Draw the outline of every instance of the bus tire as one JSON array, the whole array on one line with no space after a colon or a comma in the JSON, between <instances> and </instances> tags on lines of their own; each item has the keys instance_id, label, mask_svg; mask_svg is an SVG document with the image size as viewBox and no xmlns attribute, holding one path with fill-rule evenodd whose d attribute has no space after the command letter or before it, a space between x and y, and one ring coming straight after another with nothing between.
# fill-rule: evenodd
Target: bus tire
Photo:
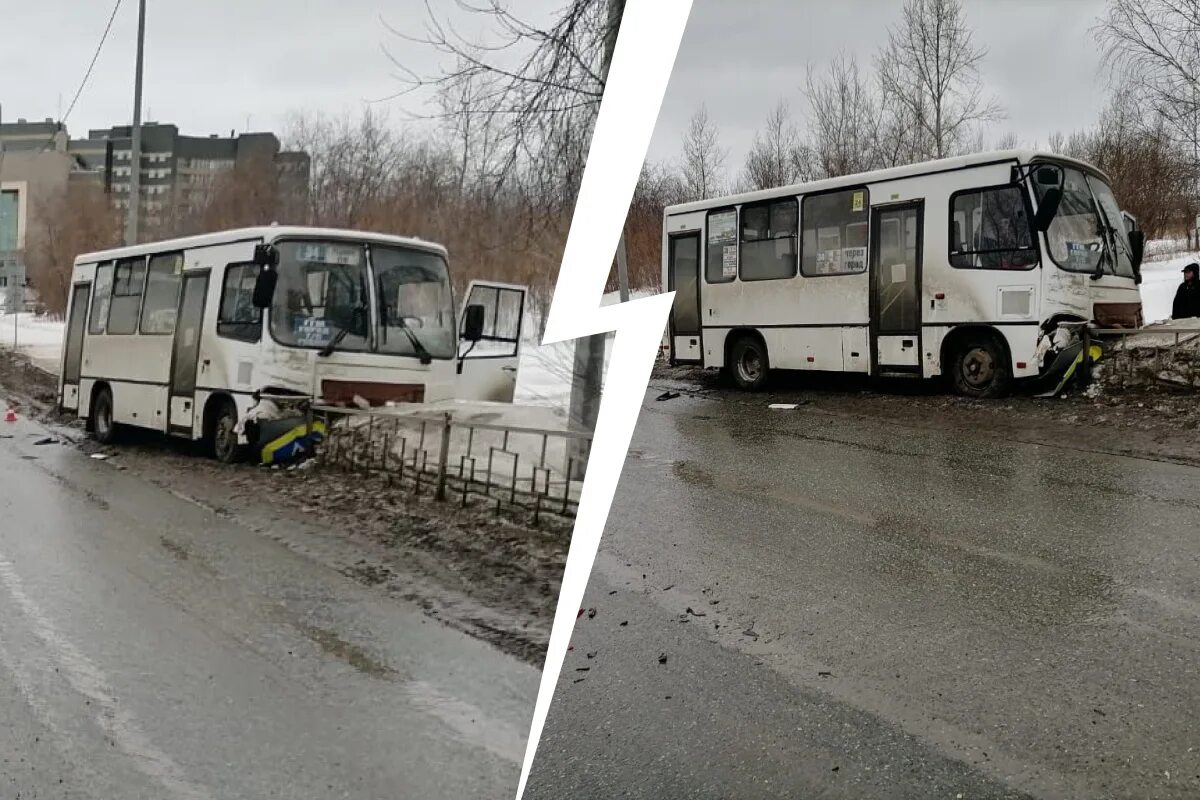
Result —
<instances>
[{"instance_id":1,"label":"bus tire","mask_svg":"<svg viewBox=\"0 0 1200 800\"><path fill-rule=\"evenodd\" d=\"M761 390L766 381L769 370L769 362L766 347L758 337L744 333L730 347L729 371L736 385L743 390L752 392Z\"/></svg>"},{"instance_id":2,"label":"bus tire","mask_svg":"<svg viewBox=\"0 0 1200 800\"><path fill-rule=\"evenodd\" d=\"M238 420L236 405L227 398L218 400L211 413L207 435L210 451L215 459L226 464L236 463L244 459L246 448L238 443L238 436L235 430Z\"/></svg>"},{"instance_id":3,"label":"bus tire","mask_svg":"<svg viewBox=\"0 0 1200 800\"><path fill-rule=\"evenodd\" d=\"M117 425L114 421L112 392L108 386L101 386L95 391L89 411L88 426L94 438L99 444L108 445L114 443L117 437Z\"/></svg>"},{"instance_id":4,"label":"bus tire","mask_svg":"<svg viewBox=\"0 0 1200 800\"><path fill-rule=\"evenodd\" d=\"M977 335L966 339L955 347L951 370L952 383L956 393L964 397L979 399L992 399L1005 395L1011 383L1012 377L1006 350L995 336Z\"/></svg>"}]
</instances>

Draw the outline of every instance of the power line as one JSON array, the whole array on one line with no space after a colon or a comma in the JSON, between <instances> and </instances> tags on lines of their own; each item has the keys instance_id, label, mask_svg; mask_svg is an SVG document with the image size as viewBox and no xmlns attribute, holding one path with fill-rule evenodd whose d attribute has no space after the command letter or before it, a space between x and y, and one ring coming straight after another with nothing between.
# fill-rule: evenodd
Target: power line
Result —
<instances>
[{"instance_id":1,"label":"power line","mask_svg":"<svg viewBox=\"0 0 1200 800\"><path fill-rule=\"evenodd\" d=\"M121 5L122 0L116 1L91 61L67 110L59 122L63 124L70 115L89 79Z\"/></svg>"}]
</instances>

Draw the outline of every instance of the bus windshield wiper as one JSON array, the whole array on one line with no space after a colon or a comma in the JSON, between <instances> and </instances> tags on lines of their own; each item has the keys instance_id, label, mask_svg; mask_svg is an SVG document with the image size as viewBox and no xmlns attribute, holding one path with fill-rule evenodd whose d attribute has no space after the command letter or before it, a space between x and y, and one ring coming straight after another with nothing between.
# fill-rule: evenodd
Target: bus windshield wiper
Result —
<instances>
[{"instance_id":1,"label":"bus windshield wiper","mask_svg":"<svg viewBox=\"0 0 1200 800\"><path fill-rule=\"evenodd\" d=\"M348 329L338 327L337 332L329 342L318 352L318 356L323 357L328 357L348 334Z\"/></svg>"},{"instance_id":2,"label":"bus windshield wiper","mask_svg":"<svg viewBox=\"0 0 1200 800\"><path fill-rule=\"evenodd\" d=\"M429 364L432 360L432 356L411 328L405 322L403 317L398 317L398 325L407 336L422 364Z\"/></svg>"},{"instance_id":3,"label":"bus windshield wiper","mask_svg":"<svg viewBox=\"0 0 1200 800\"><path fill-rule=\"evenodd\" d=\"M411 328L406 324L402 315L397 315L397 326L405 333L421 363L429 365L432 361L432 356ZM377 294L379 298L379 311L381 337L386 344L389 324L388 306L385 298L382 276L377 278Z\"/></svg>"}]
</instances>

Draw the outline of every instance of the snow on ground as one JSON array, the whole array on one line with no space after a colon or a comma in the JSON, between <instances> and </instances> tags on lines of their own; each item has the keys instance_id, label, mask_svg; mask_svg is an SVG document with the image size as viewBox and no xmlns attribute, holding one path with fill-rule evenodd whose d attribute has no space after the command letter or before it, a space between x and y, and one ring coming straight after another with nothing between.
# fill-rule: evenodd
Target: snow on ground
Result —
<instances>
[{"instance_id":1,"label":"snow on ground","mask_svg":"<svg viewBox=\"0 0 1200 800\"><path fill-rule=\"evenodd\" d=\"M26 313L17 314L14 326L14 316L10 314L0 313L0 347L12 348L15 334L18 350L29 357L37 366L52 373L57 373L65 325L63 321Z\"/></svg>"},{"instance_id":2,"label":"snow on ground","mask_svg":"<svg viewBox=\"0 0 1200 800\"><path fill-rule=\"evenodd\" d=\"M1187 263L1200 262L1200 253L1185 253L1168 259L1144 263L1142 269L1143 281L1140 287L1142 298L1144 319L1146 324L1170 319L1173 299L1178 286L1182 281L1182 269Z\"/></svg>"}]
</instances>

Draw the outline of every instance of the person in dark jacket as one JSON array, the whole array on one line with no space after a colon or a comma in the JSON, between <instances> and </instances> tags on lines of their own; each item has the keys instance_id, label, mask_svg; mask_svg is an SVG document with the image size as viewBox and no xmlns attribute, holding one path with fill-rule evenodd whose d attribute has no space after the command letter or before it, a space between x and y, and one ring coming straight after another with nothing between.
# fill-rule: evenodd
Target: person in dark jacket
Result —
<instances>
[{"instance_id":1,"label":"person in dark jacket","mask_svg":"<svg viewBox=\"0 0 1200 800\"><path fill-rule=\"evenodd\" d=\"M1195 263L1191 263L1183 268L1184 280L1178 289L1173 304L1172 319L1179 319L1200 317L1200 266Z\"/></svg>"}]
</instances>

